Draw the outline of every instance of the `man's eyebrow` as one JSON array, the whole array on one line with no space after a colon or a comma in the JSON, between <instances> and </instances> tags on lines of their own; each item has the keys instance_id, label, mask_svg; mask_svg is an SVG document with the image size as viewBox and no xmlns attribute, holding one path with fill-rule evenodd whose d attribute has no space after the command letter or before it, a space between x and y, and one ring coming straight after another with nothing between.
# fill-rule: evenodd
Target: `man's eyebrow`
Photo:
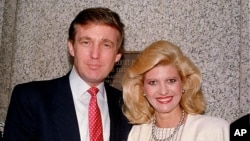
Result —
<instances>
[{"instance_id":1,"label":"man's eyebrow","mask_svg":"<svg viewBox=\"0 0 250 141\"><path fill-rule=\"evenodd\" d=\"M90 37L84 36L82 38L81 36L78 40L80 41L83 40L87 40L85 39L90 40Z\"/></svg>"},{"instance_id":2,"label":"man's eyebrow","mask_svg":"<svg viewBox=\"0 0 250 141\"><path fill-rule=\"evenodd\" d=\"M104 38L102 41L110 43L113 45L114 45L114 42L108 39Z\"/></svg>"}]
</instances>

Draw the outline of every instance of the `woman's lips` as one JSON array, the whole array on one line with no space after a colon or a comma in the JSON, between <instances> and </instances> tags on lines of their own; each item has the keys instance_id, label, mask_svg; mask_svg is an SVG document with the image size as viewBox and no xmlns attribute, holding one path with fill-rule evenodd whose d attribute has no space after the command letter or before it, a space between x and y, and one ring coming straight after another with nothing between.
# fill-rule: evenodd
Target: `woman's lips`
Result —
<instances>
[{"instance_id":1,"label":"woman's lips","mask_svg":"<svg viewBox=\"0 0 250 141\"><path fill-rule=\"evenodd\" d=\"M173 98L173 96L170 96L166 97L159 97L155 99L160 103L165 104L171 102Z\"/></svg>"}]
</instances>

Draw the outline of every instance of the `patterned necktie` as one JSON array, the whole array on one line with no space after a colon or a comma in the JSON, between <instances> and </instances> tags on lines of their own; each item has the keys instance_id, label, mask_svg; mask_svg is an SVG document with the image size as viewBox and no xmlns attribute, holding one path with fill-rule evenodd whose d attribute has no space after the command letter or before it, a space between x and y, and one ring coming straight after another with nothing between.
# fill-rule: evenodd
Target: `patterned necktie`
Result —
<instances>
[{"instance_id":1,"label":"patterned necktie","mask_svg":"<svg viewBox=\"0 0 250 141\"><path fill-rule=\"evenodd\" d=\"M97 102L97 98L96 96L99 90L95 87L91 87L88 91L88 92L91 96L88 113L89 115L88 119L89 121L89 129L90 141L103 141L103 134L101 116L99 108Z\"/></svg>"}]
</instances>

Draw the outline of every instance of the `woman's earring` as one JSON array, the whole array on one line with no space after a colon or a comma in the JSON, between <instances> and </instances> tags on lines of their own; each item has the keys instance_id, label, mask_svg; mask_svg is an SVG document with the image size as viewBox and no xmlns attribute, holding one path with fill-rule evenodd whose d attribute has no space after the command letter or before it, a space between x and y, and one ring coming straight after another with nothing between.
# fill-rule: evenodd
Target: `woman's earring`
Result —
<instances>
[{"instance_id":1,"label":"woman's earring","mask_svg":"<svg viewBox=\"0 0 250 141\"><path fill-rule=\"evenodd\" d=\"M182 88L182 94L186 93L185 92L184 88L183 90Z\"/></svg>"}]
</instances>

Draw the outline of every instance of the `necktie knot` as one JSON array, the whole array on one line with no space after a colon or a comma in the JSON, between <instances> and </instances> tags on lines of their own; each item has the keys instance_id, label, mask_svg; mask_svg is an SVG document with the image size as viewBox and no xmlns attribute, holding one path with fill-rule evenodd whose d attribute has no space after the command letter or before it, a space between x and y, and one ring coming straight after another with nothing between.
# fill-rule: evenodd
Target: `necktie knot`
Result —
<instances>
[{"instance_id":1,"label":"necktie knot","mask_svg":"<svg viewBox=\"0 0 250 141\"><path fill-rule=\"evenodd\" d=\"M99 90L99 89L95 87L90 87L92 88L88 89L88 93L92 95L90 96L96 96Z\"/></svg>"}]
</instances>

